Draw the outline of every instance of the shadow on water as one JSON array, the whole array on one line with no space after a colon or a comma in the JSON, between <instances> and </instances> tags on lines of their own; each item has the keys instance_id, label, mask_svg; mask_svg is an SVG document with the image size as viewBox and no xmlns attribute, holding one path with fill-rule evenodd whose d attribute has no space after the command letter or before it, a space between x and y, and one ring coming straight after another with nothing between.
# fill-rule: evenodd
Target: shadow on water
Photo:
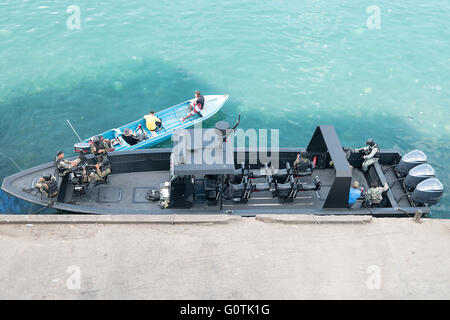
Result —
<instances>
[{"instance_id":1,"label":"shadow on water","mask_svg":"<svg viewBox=\"0 0 450 320\"><path fill-rule=\"evenodd\" d=\"M125 62L123 68L127 72L113 75L109 74L98 75L94 80L81 82L63 87L57 85L53 88L46 88L36 93L14 97L1 104L0 109L5 113L0 120L0 125L4 135L4 141L1 152L5 155L0 155L0 183L3 178L19 171L17 166L23 169L52 161L57 150L63 150L68 157L73 155L73 146L78 140L68 125L66 119L70 120L79 134L83 139L109 129L134 121L151 110L158 111L193 97L194 91L198 89L204 94L227 94L226 88L218 89L208 82L195 78L182 69L160 61L145 61L137 65L127 66ZM40 207L12 197L0 190L0 213L26 214L36 212ZM203 123L203 127L212 127L219 120L235 121L234 111L239 103L236 99L229 99L222 110L217 114ZM171 147L171 140L158 144L158 147ZM46 209L41 213L49 213L54 211Z\"/></svg>"}]
</instances>

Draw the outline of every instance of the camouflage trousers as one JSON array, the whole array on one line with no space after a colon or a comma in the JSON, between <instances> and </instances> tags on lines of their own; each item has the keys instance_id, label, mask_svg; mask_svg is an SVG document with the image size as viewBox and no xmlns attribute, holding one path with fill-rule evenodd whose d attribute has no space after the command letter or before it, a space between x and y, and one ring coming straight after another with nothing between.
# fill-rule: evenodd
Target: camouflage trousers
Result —
<instances>
[{"instance_id":1,"label":"camouflage trousers","mask_svg":"<svg viewBox=\"0 0 450 320\"><path fill-rule=\"evenodd\" d=\"M378 158L373 157L373 158L365 160L362 165L362 168L364 172L368 171L368 167L373 164L373 163L378 162Z\"/></svg>"},{"instance_id":2,"label":"camouflage trousers","mask_svg":"<svg viewBox=\"0 0 450 320\"><path fill-rule=\"evenodd\" d=\"M91 172L88 178L89 180L89 182L95 181L96 182L101 182L105 181L105 179L101 177L96 173L95 172Z\"/></svg>"},{"instance_id":3,"label":"camouflage trousers","mask_svg":"<svg viewBox=\"0 0 450 320\"><path fill-rule=\"evenodd\" d=\"M39 182L35 184L35 187L38 188L39 192L48 198L50 198L55 196L59 193L56 191L52 194L48 194L48 192L47 185L43 183Z\"/></svg>"}]
</instances>

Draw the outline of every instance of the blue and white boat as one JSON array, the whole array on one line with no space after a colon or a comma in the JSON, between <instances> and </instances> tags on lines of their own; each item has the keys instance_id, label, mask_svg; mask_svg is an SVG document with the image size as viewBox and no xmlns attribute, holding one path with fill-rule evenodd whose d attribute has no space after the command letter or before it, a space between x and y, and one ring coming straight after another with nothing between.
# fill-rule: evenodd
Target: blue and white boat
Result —
<instances>
[{"instance_id":1,"label":"blue and white boat","mask_svg":"<svg viewBox=\"0 0 450 320\"><path fill-rule=\"evenodd\" d=\"M188 118L182 122L179 119L185 116L189 113L189 104L193 102L194 99L189 100L168 108L155 113L155 116L162 120L162 128L156 131L157 135L153 137L146 127L144 118L143 117L135 121L117 128L111 129L100 134L103 138L112 140L113 139L120 141L120 144L114 144L115 151L121 151L148 148L171 138L172 134L175 129L188 128L211 117L218 112L228 99L229 95L205 95L205 104L201 113L203 117L196 115ZM136 131L139 125L145 132L148 138L134 145L128 144L122 137L123 130L127 128ZM85 140L84 142L89 142L94 136Z\"/></svg>"}]
</instances>

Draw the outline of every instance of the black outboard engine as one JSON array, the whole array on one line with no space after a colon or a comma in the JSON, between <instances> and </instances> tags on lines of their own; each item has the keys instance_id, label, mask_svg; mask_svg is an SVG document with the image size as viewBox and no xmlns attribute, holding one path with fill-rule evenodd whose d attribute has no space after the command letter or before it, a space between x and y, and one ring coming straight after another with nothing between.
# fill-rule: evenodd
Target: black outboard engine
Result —
<instances>
[{"instance_id":1,"label":"black outboard engine","mask_svg":"<svg viewBox=\"0 0 450 320\"><path fill-rule=\"evenodd\" d=\"M430 178L423 181L417 185L415 189L411 195L411 199L418 204L425 204L430 206L438 203L443 193L443 185L438 179L434 178Z\"/></svg>"},{"instance_id":2,"label":"black outboard engine","mask_svg":"<svg viewBox=\"0 0 450 320\"><path fill-rule=\"evenodd\" d=\"M421 182L427 179L436 177L435 176L435 171L433 167L432 167L428 164L421 164L411 169L406 177L404 181L405 186L409 189L407 190L412 190Z\"/></svg>"},{"instance_id":3,"label":"black outboard engine","mask_svg":"<svg viewBox=\"0 0 450 320\"><path fill-rule=\"evenodd\" d=\"M89 154L91 150L90 145L89 143L84 142L80 142L75 144L74 145L74 152L79 154L83 153L84 155Z\"/></svg>"},{"instance_id":4,"label":"black outboard engine","mask_svg":"<svg viewBox=\"0 0 450 320\"><path fill-rule=\"evenodd\" d=\"M413 168L421 164L423 164L427 163L427 157L422 151L418 150L413 150L403 156L397 166L397 170L402 176L406 176L412 168Z\"/></svg>"}]
</instances>

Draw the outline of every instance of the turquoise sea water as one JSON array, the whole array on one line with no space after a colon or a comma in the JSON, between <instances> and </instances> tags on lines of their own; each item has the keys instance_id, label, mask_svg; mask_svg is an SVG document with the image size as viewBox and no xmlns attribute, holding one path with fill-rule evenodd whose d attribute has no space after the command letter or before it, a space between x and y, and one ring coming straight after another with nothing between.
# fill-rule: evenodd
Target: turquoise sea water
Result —
<instances>
[{"instance_id":1,"label":"turquoise sea water","mask_svg":"<svg viewBox=\"0 0 450 320\"><path fill-rule=\"evenodd\" d=\"M218 120L234 121L238 112L242 113L241 128L276 128L280 130L280 145L284 147L306 146L317 124L334 124L344 146L361 147L368 137L373 137L382 148L395 148L404 153L416 148L424 150L445 186L450 185L449 161L450 117L450 3L446 0L427 2L413 0L400 2L383 0L359 1L292 0L286 1L177 0L165 1L97 1L93 0L49 1L0 0L0 127L3 139L0 148L0 179L17 171L52 160L56 150L61 149L70 154L76 138L65 121L69 118L83 138L134 120L150 109L160 110L192 97L194 90L199 89L204 94L229 94L230 98L220 113L204 124L211 127ZM72 15L65 11L71 4L80 7L80 29L69 30L65 21ZM380 29L369 29L365 22L372 15L365 10L373 4L380 8ZM433 207L432 217L447 218L450 198L447 192L440 205ZM2 202L11 201L12 211L26 212L35 210L1 196Z\"/></svg>"}]
</instances>

